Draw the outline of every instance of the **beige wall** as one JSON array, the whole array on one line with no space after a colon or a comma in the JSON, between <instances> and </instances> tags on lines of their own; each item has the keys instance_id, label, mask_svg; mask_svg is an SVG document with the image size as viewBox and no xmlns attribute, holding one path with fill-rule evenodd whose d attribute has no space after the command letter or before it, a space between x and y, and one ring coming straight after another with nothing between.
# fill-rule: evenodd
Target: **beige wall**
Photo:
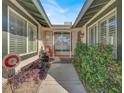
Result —
<instances>
[{"instance_id":1,"label":"beige wall","mask_svg":"<svg viewBox=\"0 0 124 93\"><path fill-rule=\"evenodd\" d=\"M44 48L44 43L43 43L43 31L41 26L39 26L39 32L38 32L38 51L40 51L42 45L42 47ZM38 53L39 53L39 52Z\"/></svg>"},{"instance_id":2,"label":"beige wall","mask_svg":"<svg viewBox=\"0 0 124 93\"><path fill-rule=\"evenodd\" d=\"M77 35L78 31L73 31L72 34L72 56L74 54L74 50L76 46L77 40L78 33Z\"/></svg>"},{"instance_id":3,"label":"beige wall","mask_svg":"<svg viewBox=\"0 0 124 93\"><path fill-rule=\"evenodd\" d=\"M81 40L83 43L86 43L86 26L85 25L81 28L80 28L82 33L84 33L83 39L82 37Z\"/></svg>"},{"instance_id":4,"label":"beige wall","mask_svg":"<svg viewBox=\"0 0 124 93\"><path fill-rule=\"evenodd\" d=\"M52 54L54 52L53 39L53 32L50 28L49 30L47 29L42 29L42 34L41 32L43 43L42 44L44 47L44 51L46 47L50 47L51 51L52 49Z\"/></svg>"},{"instance_id":5,"label":"beige wall","mask_svg":"<svg viewBox=\"0 0 124 93\"><path fill-rule=\"evenodd\" d=\"M86 43L86 26L81 27L83 28L78 28L72 29L71 33L72 31L72 56L74 54L74 50L76 47L76 46L78 39L78 32L81 31L81 33L84 33L84 37L82 38L81 39L82 42L85 43Z\"/></svg>"},{"instance_id":6,"label":"beige wall","mask_svg":"<svg viewBox=\"0 0 124 93\"><path fill-rule=\"evenodd\" d=\"M71 33L72 31L72 55L74 55L74 50L76 47L76 46L78 39L78 32L81 31L81 28L75 28L77 29L72 29Z\"/></svg>"}]
</instances>

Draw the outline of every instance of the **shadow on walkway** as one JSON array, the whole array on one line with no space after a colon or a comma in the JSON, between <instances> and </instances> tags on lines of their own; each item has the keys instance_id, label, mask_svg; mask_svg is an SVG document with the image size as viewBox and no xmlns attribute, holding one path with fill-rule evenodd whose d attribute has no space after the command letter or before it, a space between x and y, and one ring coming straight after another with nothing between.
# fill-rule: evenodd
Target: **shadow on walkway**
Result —
<instances>
[{"instance_id":1,"label":"shadow on walkway","mask_svg":"<svg viewBox=\"0 0 124 93\"><path fill-rule=\"evenodd\" d=\"M50 74L60 85L70 93L86 93L85 89L84 88L84 87L79 79L79 78L76 72L74 67L73 67L72 63L68 62L57 62L52 64L50 70L49 68L48 74Z\"/></svg>"}]
</instances>

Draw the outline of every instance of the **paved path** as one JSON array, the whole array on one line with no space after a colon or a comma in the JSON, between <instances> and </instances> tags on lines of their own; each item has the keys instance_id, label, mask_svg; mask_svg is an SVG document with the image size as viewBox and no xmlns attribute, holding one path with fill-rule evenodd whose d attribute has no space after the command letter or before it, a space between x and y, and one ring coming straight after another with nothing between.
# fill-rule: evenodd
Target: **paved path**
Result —
<instances>
[{"instance_id":1,"label":"paved path","mask_svg":"<svg viewBox=\"0 0 124 93\"><path fill-rule=\"evenodd\" d=\"M56 63L52 64L48 74L45 80L43 81L38 90L38 93L86 93L86 92L80 80L79 79L77 74L72 64L70 63Z\"/></svg>"}]
</instances>

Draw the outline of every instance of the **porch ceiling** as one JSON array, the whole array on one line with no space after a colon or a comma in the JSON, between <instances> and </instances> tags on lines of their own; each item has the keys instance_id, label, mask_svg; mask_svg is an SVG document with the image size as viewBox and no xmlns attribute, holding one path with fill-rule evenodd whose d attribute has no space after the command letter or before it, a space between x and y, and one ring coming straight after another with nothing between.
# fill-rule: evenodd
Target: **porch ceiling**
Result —
<instances>
[{"instance_id":1,"label":"porch ceiling","mask_svg":"<svg viewBox=\"0 0 124 93\"><path fill-rule=\"evenodd\" d=\"M48 23L47 22L43 16L39 11L35 5L32 0L17 0L18 3L27 10L27 12L33 16L41 25L45 27L49 27ZM41 4L40 5L42 8Z\"/></svg>"},{"instance_id":2,"label":"porch ceiling","mask_svg":"<svg viewBox=\"0 0 124 93\"><path fill-rule=\"evenodd\" d=\"M86 11L79 21L78 21L76 25L75 23L75 27L81 27L82 26L92 18L95 14L101 10L101 8L105 6L110 0L94 0L90 6ZM80 13L78 17L81 16Z\"/></svg>"}]
</instances>

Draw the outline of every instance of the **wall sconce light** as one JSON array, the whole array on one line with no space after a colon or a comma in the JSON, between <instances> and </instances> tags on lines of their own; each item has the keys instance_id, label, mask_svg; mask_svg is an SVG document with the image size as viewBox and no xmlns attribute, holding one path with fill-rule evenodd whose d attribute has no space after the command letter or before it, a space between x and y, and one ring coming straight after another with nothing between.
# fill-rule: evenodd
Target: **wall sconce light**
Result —
<instances>
[{"instance_id":1,"label":"wall sconce light","mask_svg":"<svg viewBox=\"0 0 124 93\"><path fill-rule=\"evenodd\" d=\"M80 38L83 38L84 37L84 33L80 33Z\"/></svg>"}]
</instances>

